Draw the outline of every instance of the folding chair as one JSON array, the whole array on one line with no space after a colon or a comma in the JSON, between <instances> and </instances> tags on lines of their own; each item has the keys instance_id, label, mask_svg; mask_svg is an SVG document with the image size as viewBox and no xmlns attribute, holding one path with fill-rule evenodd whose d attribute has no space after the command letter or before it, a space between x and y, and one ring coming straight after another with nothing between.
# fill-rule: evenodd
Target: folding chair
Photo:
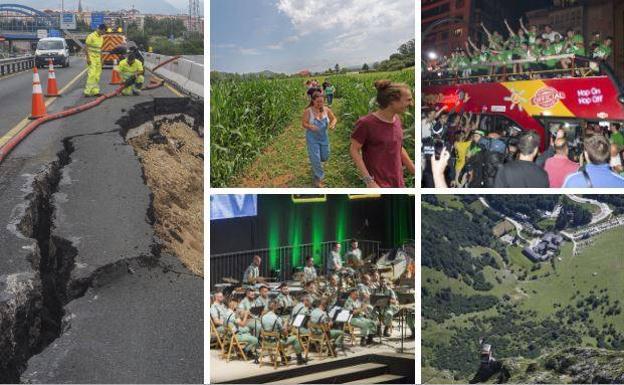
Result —
<instances>
[{"instance_id":1,"label":"folding chair","mask_svg":"<svg viewBox=\"0 0 624 385\"><path fill-rule=\"evenodd\" d=\"M232 329L231 325L228 325L225 337L227 342L227 353L225 353L226 362L229 362L231 355L232 349L234 346L235 355L241 354L240 355L245 362L247 357L243 349L247 344L239 341L237 337L236 332Z\"/></svg>"},{"instance_id":2,"label":"folding chair","mask_svg":"<svg viewBox=\"0 0 624 385\"><path fill-rule=\"evenodd\" d=\"M217 329L211 317L210 321L211 329L211 340L214 336L215 340L214 342L211 341L211 347L214 347L212 346L218 347L221 351L220 355L223 356L225 353L225 345L221 335L220 334Z\"/></svg>"},{"instance_id":3,"label":"folding chair","mask_svg":"<svg viewBox=\"0 0 624 385\"><path fill-rule=\"evenodd\" d=\"M291 331L291 335L294 335L297 339L302 348L303 352L306 356L307 358L307 353L309 348L310 332L304 333L300 332L299 328L295 328L293 327Z\"/></svg>"},{"instance_id":4,"label":"folding chair","mask_svg":"<svg viewBox=\"0 0 624 385\"><path fill-rule=\"evenodd\" d=\"M331 346L331 341L329 337L329 334L325 325L311 322L309 322L308 327L310 332L309 343L309 348L313 345L317 346L319 357L319 359L323 359L325 355L330 356L334 356L333 350ZM307 360L309 349L308 350L305 357Z\"/></svg>"},{"instance_id":5,"label":"folding chair","mask_svg":"<svg viewBox=\"0 0 624 385\"><path fill-rule=\"evenodd\" d=\"M362 337L361 329L354 326L349 322L345 322L344 325L343 329L345 337L348 336L352 347L353 346L354 346L356 340ZM356 329L360 332L356 334Z\"/></svg>"},{"instance_id":6,"label":"folding chair","mask_svg":"<svg viewBox=\"0 0 624 385\"><path fill-rule=\"evenodd\" d=\"M286 366L286 360L281 343L280 338L280 332L268 332L261 329L260 331L261 347L261 351L259 357L259 366L261 367L263 363L263 356L268 355L276 370L278 365L278 360L281 356L282 361Z\"/></svg>"}]
</instances>

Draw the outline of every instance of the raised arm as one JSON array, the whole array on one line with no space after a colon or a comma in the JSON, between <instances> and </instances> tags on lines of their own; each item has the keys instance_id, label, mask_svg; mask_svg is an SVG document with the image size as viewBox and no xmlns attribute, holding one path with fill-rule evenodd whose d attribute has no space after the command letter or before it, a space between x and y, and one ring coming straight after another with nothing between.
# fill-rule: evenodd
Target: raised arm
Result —
<instances>
[{"instance_id":1,"label":"raised arm","mask_svg":"<svg viewBox=\"0 0 624 385\"><path fill-rule=\"evenodd\" d=\"M470 38L469 36L468 38L468 43L472 46L475 51L480 51L479 49Z\"/></svg>"},{"instance_id":2,"label":"raised arm","mask_svg":"<svg viewBox=\"0 0 624 385\"><path fill-rule=\"evenodd\" d=\"M515 32L513 30L509 25L507 20L505 18L504 23L508 30L511 36L516 36Z\"/></svg>"},{"instance_id":3,"label":"raised arm","mask_svg":"<svg viewBox=\"0 0 624 385\"><path fill-rule=\"evenodd\" d=\"M523 23L523 19L521 18L519 18L520 26L524 32L528 34L529 32L529 31L525 26Z\"/></svg>"},{"instance_id":4,"label":"raised arm","mask_svg":"<svg viewBox=\"0 0 624 385\"><path fill-rule=\"evenodd\" d=\"M482 24L480 24L483 29L488 37L488 39L492 40L491 39L492 34L491 36L491 34L485 26L483 22L480 23Z\"/></svg>"}]
</instances>

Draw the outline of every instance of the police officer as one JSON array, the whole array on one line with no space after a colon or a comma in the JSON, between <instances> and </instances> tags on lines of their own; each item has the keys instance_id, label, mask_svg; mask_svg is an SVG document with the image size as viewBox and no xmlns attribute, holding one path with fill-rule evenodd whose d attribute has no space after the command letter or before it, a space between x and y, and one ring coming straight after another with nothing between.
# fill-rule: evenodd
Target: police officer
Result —
<instances>
[{"instance_id":1,"label":"police officer","mask_svg":"<svg viewBox=\"0 0 624 385\"><path fill-rule=\"evenodd\" d=\"M244 285L254 285L258 279L260 274L259 269L261 263L261 259L259 255L255 255L252 262L244 272L242 281Z\"/></svg>"},{"instance_id":2,"label":"police officer","mask_svg":"<svg viewBox=\"0 0 624 385\"><path fill-rule=\"evenodd\" d=\"M86 59L88 68L87 73L87 81L83 92L85 96L98 96L100 93L99 83L102 71L102 63L101 59L103 40L103 36L106 30L106 24L100 24L96 30L88 35L85 42L87 51L86 54Z\"/></svg>"},{"instance_id":3,"label":"police officer","mask_svg":"<svg viewBox=\"0 0 624 385\"><path fill-rule=\"evenodd\" d=\"M373 342L374 333L377 327L376 322L370 319L366 318L367 306L358 299L358 293L357 289L352 289L349 294L349 296L345 302L344 308L352 313L352 317L350 322L352 326L360 328L362 337L360 342L361 346L372 344Z\"/></svg>"},{"instance_id":4,"label":"police officer","mask_svg":"<svg viewBox=\"0 0 624 385\"><path fill-rule=\"evenodd\" d=\"M380 314L383 321L384 327L384 331L383 333L385 337L390 337L392 328L392 320L395 314L399 311L398 302L398 298L385 277L381 277L379 295L385 296L389 296L389 301L388 306L380 310Z\"/></svg>"},{"instance_id":5,"label":"police officer","mask_svg":"<svg viewBox=\"0 0 624 385\"><path fill-rule=\"evenodd\" d=\"M326 324L330 327L329 334L330 339L334 342L335 346L339 348L344 349L343 342L343 337L344 333L343 330L330 329L333 323L326 311L328 304L328 298L324 298L320 300L318 307L314 308L310 314L310 322L318 324Z\"/></svg>"},{"instance_id":6,"label":"police officer","mask_svg":"<svg viewBox=\"0 0 624 385\"><path fill-rule=\"evenodd\" d=\"M224 324L224 320L228 309L223 303L224 296L222 292L216 292L213 298L213 302L210 308L210 315L212 320L215 325L218 332L223 334L225 331Z\"/></svg>"},{"instance_id":7,"label":"police officer","mask_svg":"<svg viewBox=\"0 0 624 385\"><path fill-rule=\"evenodd\" d=\"M237 309L237 304L235 300L231 300L228 305L228 310L227 315L225 318L225 324L236 336L239 342L247 344L243 349L248 357L249 356L254 357L254 363L258 364L259 363L258 359L257 348L259 344L258 340L251 332L249 328L245 326L247 322L248 314L243 310L239 308Z\"/></svg>"},{"instance_id":8,"label":"police officer","mask_svg":"<svg viewBox=\"0 0 624 385\"><path fill-rule=\"evenodd\" d=\"M292 345L295 351L297 358L297 365L301 365L307 362L301 355L302 349L300 344L296 336L287 336L287 329L288 325L283 323L282 319L276 315L275 311L278 305L276 300L271 300L269 303L269 311L261 317L261 321L262 329L266 332L279 332L282 336L279 342L284 346Z\"/></svg>"}]
</instances>

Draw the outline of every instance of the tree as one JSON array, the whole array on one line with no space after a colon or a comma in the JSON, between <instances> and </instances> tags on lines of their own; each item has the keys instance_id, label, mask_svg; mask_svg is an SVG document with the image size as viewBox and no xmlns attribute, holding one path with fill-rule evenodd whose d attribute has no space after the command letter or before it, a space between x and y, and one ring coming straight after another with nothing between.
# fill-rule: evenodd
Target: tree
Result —
<instances>
[{"instance_id":1,"label":"tree","mask_svg":"<svg viewBox=\"0 0 624 385\"><path fill-rule=\"evenodd\" d=\"M369 69L369 68L368 64L364 63L363 67L362 65L362 70L364 71L368 71Z\"/></svg>"},{"instance_id":2,"label":"tree","mask_svg":"<svg viewBox=\"0 0 624 385\"><path fill-rule=\"evenodd\" d=\"M338 73L340 72L340 68L339 64L336 64L334 68L335 68L335 72Z\"/></svg>"}]
</instances>

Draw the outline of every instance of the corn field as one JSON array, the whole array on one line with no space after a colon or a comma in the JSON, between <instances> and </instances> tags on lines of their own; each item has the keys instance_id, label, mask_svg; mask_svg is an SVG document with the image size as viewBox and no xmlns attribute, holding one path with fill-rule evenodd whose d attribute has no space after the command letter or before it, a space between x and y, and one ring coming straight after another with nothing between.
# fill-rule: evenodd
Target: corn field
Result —
<instances>
[{"instance_id":1,"label":"corn field","mask_svg":"<svg viewBox=\"0 0 624 385\"><path fill-rule=\"evenodd\" d=\"M232 80L219 81L211 84L211 124L210 128L211 146L211 183L213 187L226 187L253 162L266 146L301 114L307 102L304 83L305 79L299 78L273 80L263 79L238 81ZM348 138L357 119L376 109L374 81L378 79L388 79L414 86L414 69L404 71L350 75L339 75L328 77L329 81L336 86L336 98L341 100L341 106L338 112L339 125L337 127ZM414 109L403 116L405 146L413 160L415 148L415 138ZM352 162L347 151L344 155L344 162ZM414 178L407 178L408 186L414 186ZM326 79L321 76L319 80Z\"/></svg>"},{"instance_id":2,"label":"corn field","mask_svg":"<svg viewBox=\"0 0 624 385\"><path fill-rule=\"evenodd\" d=\"M216 187L226 187L229 181L251 163L273 137L281 133L285 126L292 121L294 113L301 111L305 102L302 79L293 79L271 80L221 81L211 85L211 124L210 128L211 148L211 186Z\"/></svg>"}]
</instances>

